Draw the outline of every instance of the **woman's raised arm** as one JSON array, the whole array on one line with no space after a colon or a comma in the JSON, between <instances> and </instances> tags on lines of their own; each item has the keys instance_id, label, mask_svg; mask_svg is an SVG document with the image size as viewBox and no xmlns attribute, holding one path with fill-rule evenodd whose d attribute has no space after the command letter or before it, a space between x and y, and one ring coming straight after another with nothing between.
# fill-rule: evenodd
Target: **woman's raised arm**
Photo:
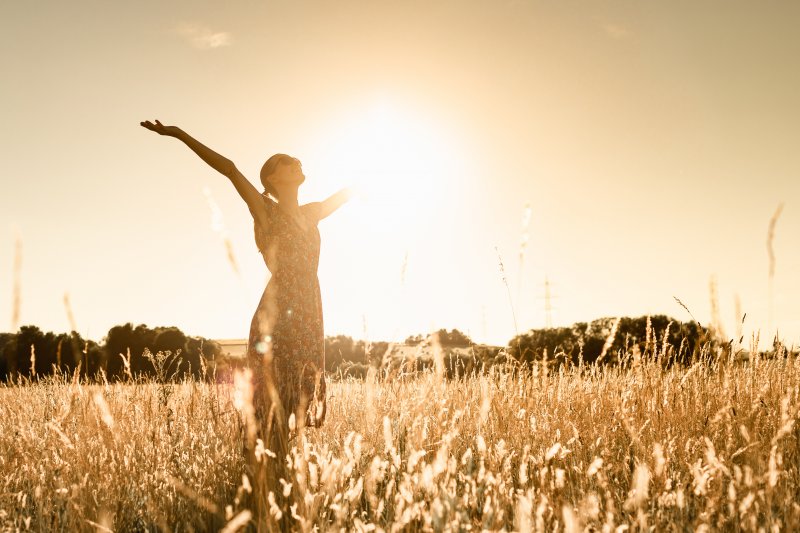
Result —
<instances>
[{"instance_id":1,"label":"woman's raised arm","mask_svg":"<svg viewBox=\"0 0 800 533\"><path fill-rule=\"evenodd\" d=\"M340 190L323 201L309 204L310 208L315 214L318 220L324 219L335 211L351 198L355 192L350 188L345 188Z\"/></svg>"},{"instance_id":2,"label":"woman's raised arm","mask_svg":"<svg viewBox=\"0 0 800 533\"><path fill-rule=\"evenodd\" d=\"M214 169L229 178L239 194L247 204L252 214L264 228L266 221L262 219L265 215L263 207L263 197L258 191L241 173L232 161L207 147L176 126L165 126L156 119L155 123L148 121L141 122L140 125L161 135L177 138L185 144L205 162Z\"/></svg>"}]
</instances>

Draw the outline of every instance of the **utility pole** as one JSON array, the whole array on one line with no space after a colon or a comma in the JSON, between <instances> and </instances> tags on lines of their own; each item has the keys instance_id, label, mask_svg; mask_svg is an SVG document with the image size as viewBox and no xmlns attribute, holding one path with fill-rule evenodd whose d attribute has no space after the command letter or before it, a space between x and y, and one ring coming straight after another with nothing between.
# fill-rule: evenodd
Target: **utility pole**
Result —
<instances>
[{"instance_id":1,"label":"utility pole","mask_svg":"<svg viewBox=\"0 0 800 533\"><path fill-rule=\"evenodd\" d=\"M545 315L545 327L549 329L553 327L552 322L552 305L551 298L552 298L549 279L546 276L544 285L545 289L544 301Z\"/></svg>"},{"instance_id":2,"label":"utility pole","mask_svg":"<svg viewBox=\"0 0 800 533\"><path fill-rule=\"evenodd\" d=\"M553 328L552 312L554 309L552 302L556 297L552 293L551 289L552 285L549 280L550 279L545 275L544 286L544 296L540 299L544 299L545 323L545 328Z\"/></svg>"}]
</instances>

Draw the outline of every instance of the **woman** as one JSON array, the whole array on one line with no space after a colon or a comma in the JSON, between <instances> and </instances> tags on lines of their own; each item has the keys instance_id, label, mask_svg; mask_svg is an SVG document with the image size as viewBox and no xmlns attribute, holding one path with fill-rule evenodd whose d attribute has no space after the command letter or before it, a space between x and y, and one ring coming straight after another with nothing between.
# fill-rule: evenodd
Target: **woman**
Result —
<instances>
[{"instance_id":1,"label":"woman","mask_svg":"<svg viewBox=\"0 0 800 533\"><path fill-rule=\"evenodd\" d=\"M326 411L324 371L324 339L321 300L317 274L320 245L317 223L341 206L351 195L345 188L324 201L298 205L298 189L305 179L299 160L284 154L275 154L268 159L261 169L261 182L266 191L259 193L230 160L208 148L175 126L164 126L158 120L141 122L142 126L157 133L179 139L214 169L228 177L247 205L254 219L255 241L272 275L251 322L247 353L248 361L252 368L255 416L266 442L274 441L275 436L287 436L292 413L297 425L320 426L324 420Z\"/></svg>"}]
</instances>

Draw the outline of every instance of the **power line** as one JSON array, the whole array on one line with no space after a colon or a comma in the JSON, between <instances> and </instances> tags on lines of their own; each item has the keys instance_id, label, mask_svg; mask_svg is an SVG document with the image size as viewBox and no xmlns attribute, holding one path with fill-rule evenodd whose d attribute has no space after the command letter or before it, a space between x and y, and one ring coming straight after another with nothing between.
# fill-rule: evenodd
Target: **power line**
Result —
<instances>
[{"instance_id":1,"label":"power line","mask_svg":"<svg viewBox=\"0 0 800 533\"><path fill-rule=\"evenodd\" d=\"M555 308L552 306L552 301L558 297L552 294L552 285L547 276L545 276L544 285L544 294L542 298L544 301L545 323L545 328L552 328L553 324L552 313Z\"/></svg>"}]
</instances>

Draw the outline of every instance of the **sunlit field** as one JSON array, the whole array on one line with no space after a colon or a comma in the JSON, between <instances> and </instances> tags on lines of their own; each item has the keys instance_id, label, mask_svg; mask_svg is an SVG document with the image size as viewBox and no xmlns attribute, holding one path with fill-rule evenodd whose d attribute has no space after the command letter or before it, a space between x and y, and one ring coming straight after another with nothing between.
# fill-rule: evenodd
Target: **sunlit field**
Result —
<instances>
[{"instance_id":1,"label":"sunlit field","mask_svg":"<svg viewBox=\"0 0 800 533\"><path fill-rule=\"evenodd\" d=\"M0 522L5 530L64 531L142 531L279 530L440 531L444 530L593 531L717 529L736 530L796 530L800 525L798 462L800 359L781 353L744 362L711 361L671 368L630 357L624 368L575 366L559 370L496 368L485 374L448 381L434 371L413 377L334 382L329 389L329 416L322 430L301 430L291 442L289 478L266 494L255 494L243 456L242 396L234 385L191 382L175 385L157 383L85 385L64 378L0 389ZM262 498L268 511L256 521L256 498ZM265 451L260 460L276 461Z\"/></svg>"}]
</instances>

